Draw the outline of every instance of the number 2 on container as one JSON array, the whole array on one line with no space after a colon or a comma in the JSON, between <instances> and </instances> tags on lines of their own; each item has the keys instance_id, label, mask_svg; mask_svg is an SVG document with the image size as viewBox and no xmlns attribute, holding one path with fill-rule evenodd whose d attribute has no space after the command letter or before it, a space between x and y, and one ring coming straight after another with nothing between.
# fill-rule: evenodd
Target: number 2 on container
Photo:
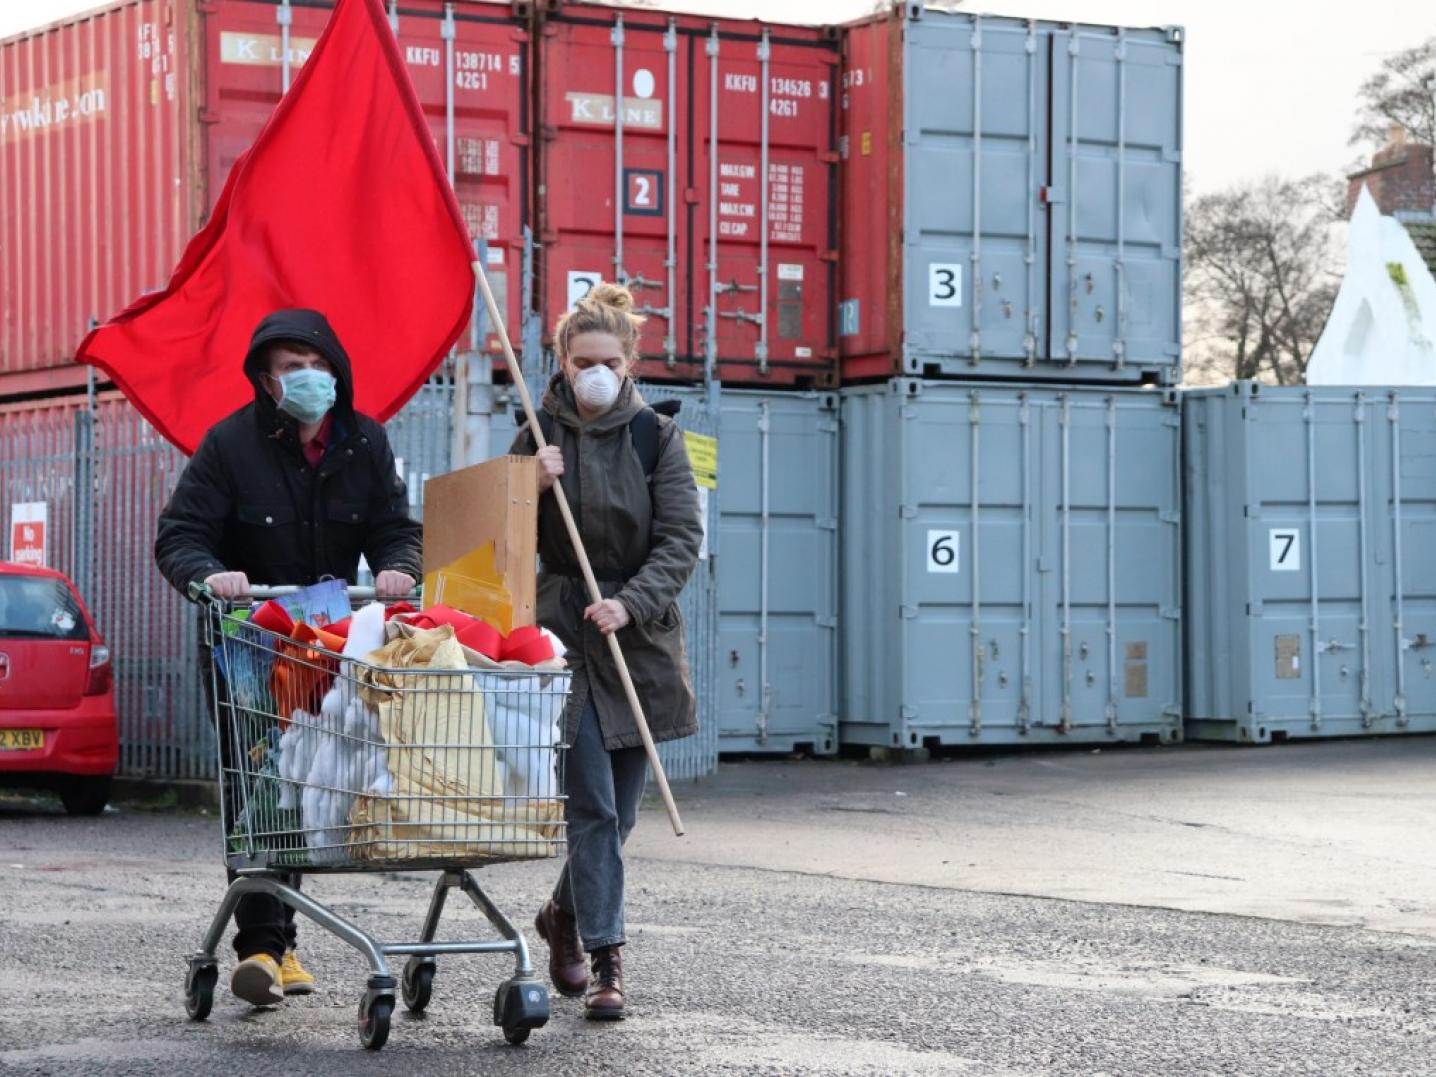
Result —
<instances>
[{"instance_id":1,"label":"number 2 on container","mask_svg":"<svg viewBox=\"0 0 1436 1077\"><path fill-rule=\"evenodd\" d=\"M579 271L570 270L567 275L567 291L568 309L573 309L579 301L586 297L595 285L603 278L600 271Z\"/></svg>"},{"instance_id":2,"label":"number 2 on container","mask_svg":"<svg viewBox=\"0 0 1436 1077\"><path fill-rule=\"evenodd\" d=\"M960 572L960 532L953 530L928 530L927 535L927 572L932 573L956 574Z\"/></svg>"}]
</instances>

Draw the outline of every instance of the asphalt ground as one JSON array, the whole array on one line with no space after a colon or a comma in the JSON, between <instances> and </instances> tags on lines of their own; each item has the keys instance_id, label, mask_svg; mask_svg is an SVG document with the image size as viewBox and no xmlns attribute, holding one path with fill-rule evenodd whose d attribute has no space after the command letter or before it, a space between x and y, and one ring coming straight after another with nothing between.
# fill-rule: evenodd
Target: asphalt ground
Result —
<instances>
[{"instance_id":1,"label":"asphalt ground","mask_svg":"<svg viewBox=\"0 0 1436 1077\"><path fill-rule=\"evenodd\" d=\"M430 1010L420 1019L396 1012L388 1047L375 1055L359 1048L354 1012L367 975L360 958L332 936L302 924L301 951L321 989L272 1011L253 1011L224 990L232 955L222 951L220 988L210 1020L192 1024L183 1011L184 957L195 948L223 888L218 824L213 815L123 807L93 820L70 819L45 800L0 798L0 1073L809 1074L1428 1074L1435 1072L1436 738L1244 749L1207 748L995 755L901 767L812 762L726 764L715 778L677 788L690 834L673 839L660 808L648 806L630 848L628 975L631 1017L614 1026L585 1023L578 1002L555 998L553 1019L521 1048L508 1047L490 1022L493 991L512 971L500 957L441 957ZM405 874L314 877L305 890L384 938L415 935L426 904L431 877ZM486 867L479 881L528 930L557 866L546 862ZM488 928L475 911L451 903L449 938L484 937Z\"/></svg>"}]
</instances>

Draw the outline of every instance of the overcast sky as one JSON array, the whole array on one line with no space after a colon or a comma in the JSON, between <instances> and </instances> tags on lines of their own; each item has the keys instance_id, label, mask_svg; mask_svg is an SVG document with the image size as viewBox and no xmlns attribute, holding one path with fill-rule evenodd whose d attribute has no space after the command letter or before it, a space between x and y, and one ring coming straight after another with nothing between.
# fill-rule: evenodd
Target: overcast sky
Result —
<instances>
[{"instance_id":1,"label":"overcast sky","mask_svg":"<svg viewBox=\"0 0 1436 1077\"><path fill-rule=\"evenodd\" d=\"M1000 14L1141 26L1176 24L1186 27L1186 169L1195 190L1205 191L1265 173L1296 175L1319 170L1341 170L1366 151L1346 146L1356 88L1384 57L1436 34L1436 3L1431 0L1363 0L1359 4L1298 0L984 0L962 5L963 9ZM748 17L781 11L788 21L837 22L859 17L881 5L873 0L676 0L643 6ZM94 0L0 0L0 37L97 6Z\"/></svg>"}]
</instances>

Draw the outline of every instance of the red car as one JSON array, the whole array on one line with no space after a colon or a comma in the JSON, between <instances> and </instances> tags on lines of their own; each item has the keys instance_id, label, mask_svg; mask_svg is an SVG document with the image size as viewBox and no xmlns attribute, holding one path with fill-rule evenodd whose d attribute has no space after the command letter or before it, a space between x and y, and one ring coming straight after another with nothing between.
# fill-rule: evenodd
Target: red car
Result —
<instances>
[{"instance_id":1,"label":"red car","mask_svg":"<svg viewBox=\"0 0 1436 1077\"><path fill-rule=\"evenodd\" d=\"M118 733L110 653L72 582L57 571L0 562L0 785L41 787L59 794L69 814L94 815L104 810L118 758Z\"/></svg>"}]
</instances>

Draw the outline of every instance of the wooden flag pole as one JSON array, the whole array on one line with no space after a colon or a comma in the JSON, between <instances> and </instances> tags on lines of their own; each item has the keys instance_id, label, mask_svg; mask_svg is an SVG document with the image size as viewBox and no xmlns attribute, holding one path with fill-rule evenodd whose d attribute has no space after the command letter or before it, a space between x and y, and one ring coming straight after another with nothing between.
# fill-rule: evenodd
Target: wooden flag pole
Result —
<instances>
[{"instance_id":1,"label":"wooden flag pole","mask_svg":"<svg viewBox=\"0 0 1436 1077\"><path fill-rule=\"evenodd\" d=\"M616 633L606 637L651 767L655 776L675 834L682 837L685 831ZM546 447L547 443L537 418L521 367L514 353L504 321L481 263L475 260L473 269L483 296L494 332L498 335L513 382L518 391L529 429L539 449ZM592 603L599 603L603 598L561 482L555 481L552 490L577 557Z\"/></svg>"}]
</instances>

